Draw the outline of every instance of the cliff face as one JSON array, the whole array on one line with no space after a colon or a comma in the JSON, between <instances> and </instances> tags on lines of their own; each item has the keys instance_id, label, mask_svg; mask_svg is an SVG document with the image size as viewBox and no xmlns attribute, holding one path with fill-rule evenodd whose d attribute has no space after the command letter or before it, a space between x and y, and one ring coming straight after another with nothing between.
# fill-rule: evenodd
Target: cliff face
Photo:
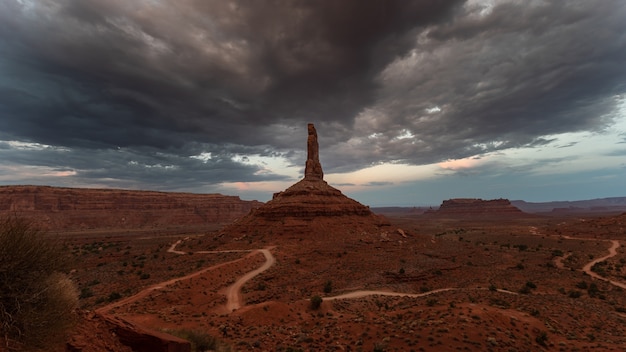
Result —
<instances>
[{"instance_id":1,"label":"cliff face","mask_svg":"<svg viewBox=\"0 0 626 352\"><path fill-rule=\"evenodd\" d=\"M504 215L520 215L524 213L521 210L512 205L510 201L506 199L483 200L481 199L452 199L443 201L439 209L433 213L437 215L475 216Z\"/></svg>"},{"instance_id":2,"label":"cliff face","mask_svg":"<svg viewBox=\"0 0 626 352\"><path fill-rule=\"evenodd\" d=\"M50 230L81 230L111 228L130 228L135 229L167 226L212 224L229 222L248 213L252 209L262 204L256 201L242 201L239 197L214 194L171 193L161 192L120 190L110 189L92 189L60 188L44 186L0 186L0 216L15 215L30 219L42 228Z\"/></svg>"}]
</instances>

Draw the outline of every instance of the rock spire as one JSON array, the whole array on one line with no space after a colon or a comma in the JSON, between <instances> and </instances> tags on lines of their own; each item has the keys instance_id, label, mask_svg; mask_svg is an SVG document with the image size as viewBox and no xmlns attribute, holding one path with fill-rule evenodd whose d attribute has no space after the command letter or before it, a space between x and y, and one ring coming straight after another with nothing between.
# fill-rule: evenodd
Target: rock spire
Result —
<instances>
[{"instance_id":1,"label":"rock spire","mask_svg":"<svg viewBox=\"0 0 626 352\"><path fill-rule=\"evenodd\" d=\"M308 126L307 151L307 158L305 168L305 180L323 180L323 172L321 164L319 160L319 148L316 130L313 123L309 123Z\"/></svg>"},{"instance_id":2,"label":"rock spire","mask_svg":"<svg viewBox=\"0 0 626 352\"><path fill-rule=\"evenodd\" d=\"M280 234L292 238L299 238L310 237L318 240L325 236L344 236L361 238L365 233L379 235L381 227L389 226L388 220L371 212L368 207L346 196L323 180L323 173L319 157L319 148L316 131L313 124L308 124L307 153L304 178L283 191L275 193L272 199L263 205L252 210L249 214L223 229L223 233L231 234L237 237L252 235L264 236Z\"/></svg>"}]
</instances>

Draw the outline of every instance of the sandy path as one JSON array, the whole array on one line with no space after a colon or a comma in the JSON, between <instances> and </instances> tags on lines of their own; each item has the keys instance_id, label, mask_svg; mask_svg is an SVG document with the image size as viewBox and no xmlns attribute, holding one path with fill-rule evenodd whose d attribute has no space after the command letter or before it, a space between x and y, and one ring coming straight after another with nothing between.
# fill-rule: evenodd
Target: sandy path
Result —
<instances>
[{"instance_id":1,"label":"sandy path","mask_svg":"<svg viewBox=\"0 0 626 352\"><path fill-rule=\"evenodd\" d=\"M335 296L323 297L324 300L352 299L365 297L372 295L390 296L399 297L409 297L414 298L423 297L443 292L452 291L475 290L488 290L488 288L450 288L443 288L421 293L405 293L389 291L369 290L364 290L351 292ZM501 289L497 289L498 293L499 292L516 295L519 293Z\"/></svg>"},{"instance_id":2,"label":"sandy path","mask_svg":"<svg viewBox=\"0 0 626 352\"><path fill-rule=\"evenodd\" d=\"M585 273L594 278L600 280L607 282L617 287L626 289L626 284L618 281L611 280L600 275L592 271L591 268L596 264L617 255L617 250L620 246L619 240L609 240L594 238L581 238L564 235L562 236L555 236L565 239L571 240L594 241L610 241L612 244L608 250L609 254L603 257L594 260L586 264L581 270ZM565 268L563 261L572 254L570 253L563 257L555 258L555 263L558 268L563 269ZM536 227L531 227L530 232L535 235L542 235L538 232Z\"/></svg>"},{"instance_id":3,"label":"sandy path","mask_svg":"<svg viewBox=\"0 0 626 352\"><path fill-rule=\"evenodd\" d=\"M241 258L211 266L185 276L172 279L151 286L141 291L136 294L117 301L113 303L97 309L96 313L106 313L113 309L135 302L148 296L152 292L163 288L181 281L189 279L202 274L208 271L217 269L224 266L238 262L246 258L247 256ZM183 252L181 253L185 254L187 253Z\"/></svg>"},{"instance_id":4,"label":"sandy path","mask_svg":"<svg viewBox=\"0 0 626 352\"><path fill-rule=\"evenodd\" d=\"M182 241L183 240L178 240L178 241L171 245L171 247L166 252L173 253L181 255L187 254L187 253L183 251L179 251L175 249L177 245L181 243Z\"/></svg>"},{"instance_id":5,"label":"sandy path","mask_svg":"<svg viewBox=\"0 0 626 352\"><path fill-rule=\"evenodd\" d=\"M276 261L275 258L268 249L260 249L262 250L257 250L250 254L255 254L260 252L264 255L266 260L264 264L260 267L254 270L247 273L243 276L239 278L236 282L227 288L226 293L227 299L226 308L228 312L238 309L243 305L243 301L241 295L241 289L244 284L251 279L265 271L275 264Z\"/></svg>"},{"instance_id":6,"label":"sandy path","mask_svg":"<svg viewBox=\"0 0 626 352\"><path fill-rule=\"evenodd\" d=\"M106 313L116 308L135 302L144 298L154 291L158 290L181 281L189 279L202 274L208 271L214 270L227 265L235 263L254 255L261 253L265 256L266 262L260 267L247 273L241 277L233 284L226 289L227 302L226 309L229 313L239 308L243 305L243 300L241 296L241 288L245 283L261 273L265 271L275 264L276 261L269 249L247 250L204 251L198 251L193 253L207 254L230 253L250 252L248 255L241 258L211 266L185 276L172 279L151 286L143 290L132 296L120 300L100 308L95 311L98 313ZM177 240L166 252L182 255L188 254L187 252L175 250L182 240Z\"/></svg>"},{"instance_id":7,"label":"sandy path","mask_svg":"<svg viewBox=\"0 0 626 352\"><path fill-rule=\"evenodd\" d=\"M581 270L592 277L600 280L605 281L615 286L620 287L626 289L626 284L606 278L592 271L591 268L596 264L617 255L617 250L620 246L619 240L611 240L612 245L609 249L609 254L603 257L594 260L586 264Z\"/></svg>"},{"instance_id":8,"label":"sandy path","mask_svg":"<svg viewBox=\"0 0 626 352\"><path fill-rule=\"evenodd\" d=\"M441 292L455 290L455 288L443 288L417 294L396 292L390 291L367 290L357 291L347 293L335 296L327 297L322 298L326 300L351 299L360 298L372 295L390 296L401 297L422 297L430 295Z\"/></svg>"}]
</instances>

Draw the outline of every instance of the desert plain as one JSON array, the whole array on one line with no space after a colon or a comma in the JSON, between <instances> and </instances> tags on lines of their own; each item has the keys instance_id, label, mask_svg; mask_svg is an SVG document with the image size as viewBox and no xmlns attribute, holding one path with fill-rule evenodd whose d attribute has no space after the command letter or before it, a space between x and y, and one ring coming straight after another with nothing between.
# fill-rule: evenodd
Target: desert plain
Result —
<instances>
[{"instance_id":1,"label":"desert plain","mask_svg":"<svg viewBox=\"0 0 626 352\"><path fill-rule=\"evenodd\" d=\"M210 349L229 351L511 351L557 350L562 351L622 351L626 345L626 255L624 250L626 214L531 214L512 210L510 203L479 210L487 202L474 203L449 213L407 208L381 209L366 215L351 210L348 197L328 191L323 180L303 182L312 192L302 192L302 184L294 186L296 197L306 198L317 215L319 203L330 210L318 216L292 208L283 196L260 207L256 202L249 213L247 202L227 199L229 212L221 209L222 218L190 220L184 202L166 208L170 218L167 224L159 223L163 217L154 215L163 204L151 200L153 217L146 216L145 204L124 210L125 216L109 211L103 227L75 223L71 214L81 213L81 209L61 210L37 205L21 214L48 212L48 235L60 241L75 263L69 275L79 288L80 300L76 326L56 349L78 351L189 350L185 341L172 336L193 332L211 337ZM144 221L129 225L128 216L135 218L144 213ZM34 193L78 191L47 188ZM316 296L323 300L316 309L311 301ZM340 198L337 205L322 197ZM303 199L294 198L295 203L303 204Z\"/></svg>"}]
</instances>

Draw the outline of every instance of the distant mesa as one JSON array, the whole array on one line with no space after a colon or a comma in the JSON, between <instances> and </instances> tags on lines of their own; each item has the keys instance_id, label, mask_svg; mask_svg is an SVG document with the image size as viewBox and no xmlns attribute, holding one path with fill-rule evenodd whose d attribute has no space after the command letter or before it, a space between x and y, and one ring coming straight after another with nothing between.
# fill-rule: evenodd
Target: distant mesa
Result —
<instances>
[{"instance_id":1,"label":"distant mesa","mask_svg":"<svg viewBox=\"0 0 626 352\"><path fill-rule=\"evenodd\" d=\"M81 231L102 229L113 230L185 228L203 228L211 224L224 224L244 215L262 203L255 201L245 201L236 196L229 196L218 194L199 194L109 189L68 188L44 186L0 186L0 217L15 215L31 220L39 227L45 230L62 230Z\"/></svg>"},{"instance_id":2,"label":"distant mesa","mask_svg":"<svg viewBox=\"0 0 626 352\"><path fill-rule=\"evenodd\" d=\"M515 200L510 203L527 213L540 213L556 215L595 213L619 213L626 212L626 197L612 197L606 198L575 201L558 201L534 203L521 200Z\"/></svg>"},{"instance_id":3,"label":"distant mesa","mask_svg":"<svg viewBox=\"0 0 626 352\"><path fill-rule=\"evenodd\" d=\"M313 233L326 230L327 231L352 228L371 229L389 225L388 221L383 217L375 214L366 206L346 196L323 180L323 171L319 158L319 148L316 129L313 124L308 124L307 151L304 178L285 190L274 194L273 199L261 206L252 210L248 215L226 228L223 232L234 233L258 233L264 228L272 233L283 232Z\"/></svg>"},{"instance_id":4,"label":"distant mesa","mask_svg":"<svg viewBox=\"0 0 626 352\"><path fill-rule=\"evenodd\" d=\"M456 198L454 199L444 200L438 210L432 210L425 213L435 215L462 216L515 216L524 214L520 209L512 205L508 199L499 199L487 200L472 198Z\"/></svg>"}]
</instances>

